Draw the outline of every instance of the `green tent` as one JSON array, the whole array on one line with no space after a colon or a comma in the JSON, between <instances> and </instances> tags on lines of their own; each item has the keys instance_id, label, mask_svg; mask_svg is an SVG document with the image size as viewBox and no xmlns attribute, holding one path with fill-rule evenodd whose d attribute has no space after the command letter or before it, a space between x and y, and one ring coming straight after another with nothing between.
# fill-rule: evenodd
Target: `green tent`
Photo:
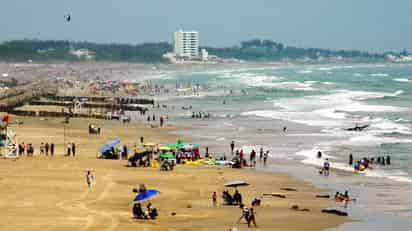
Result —
<instances>
[{"instance_id":1,"label":"green tent","mask_svg":"<svg viewBox=\"0 0 412 231\"><path fill-rule=\"evenodd\" d=\"M160 153L160 158L168 159L172 159L175 158L173 154L174 153L168 152L165 153L163 152Z\"/></svg>"}]
</instances>

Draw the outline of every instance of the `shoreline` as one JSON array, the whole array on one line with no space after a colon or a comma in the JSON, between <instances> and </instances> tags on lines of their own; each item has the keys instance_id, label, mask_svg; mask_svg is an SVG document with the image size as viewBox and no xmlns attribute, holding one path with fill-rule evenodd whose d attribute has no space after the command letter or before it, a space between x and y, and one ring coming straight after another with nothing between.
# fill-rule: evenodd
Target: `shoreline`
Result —
<instances>
[{"instance_id":1,"label":"shoreline","mask_svg":"<svg viewBox=\"0 0 412 231\"><path fill-rule=\"evenodd\" d=\"M60 209L48 208L45 200L49 192L42 198L42 190L51 187L47 181L58 182L67 178L74 187L61 194L63 198L77 201L75 190L80 196L82 189L82 171L89 165L93 165L96 176L96 195L88 194L79 200L87 204L88 212L83 209L80 213L86 216L86 225L97 226L98 220L105 216L102 212L106 210L109 215L112 208L121 214L113 220L112 225L118 224L114 229L122 228L126 230L142 225L150 230L165 230L172 225L185 230L215 230L227 225L229 221L238 216L239 212L237 208L220 207L216 210L209 205L211 190L216 190L220 192L224 189L221 185L226 181L241 179L252 183L251 189L241 189L248 201L261 192L278 192L280 187L295 187L300 190L296 193L290 193L290 198L285 201L281 201L263 198L262 208L258 208L257 222L261 224L259 230L271 230L275 227L285 230L301 230L304 226L305 230L324 230L348 222L348 219L322 214L318 211L322 208L332 206L334 202L327 200L314 198L314 194L324 192L308 183L278 174L256 172L248 169L238 170L214 167L200 167L178 166L171 174L175 180L169 177L163 177L157 170L147 169L124 168L124 162L94 159L93 151L104 138L117 135L127 143L137 142L140 132L147 134L146 139L155 142L175 142L176 136L169 133L184 128L178 127L162 129L154 129L148 128L143 124L122 125L109 121L101 121L107 128L103 127L103 137L89 137L94 142L86 142L83 127L89 121L85 119L73 119L68 130L67 139L76 141L80 153L76 160L58 157L50 161L44 157L24 158L16 161L0 160L3 169L1 184L6 184L12 182L15 189L22 187L21 176L27 175L41 181L40 188L32 188L34 183L29 179L25 180L25 192L35 196L31 199L26 197L25 204L20 204L20 208L30 209L34 207L43 211L39 218L50 214L61 213ZM152 222L132 222L127 218L130 214L130 206L123 204L132 198L131 188L144 179L151 179L158 183L148 186L157 187L166 195L154 200L155 206L160 209L161 217L152 224ZM56 140L61 139L60 120L52 119L41 121L35 118L18 118L26 122L15 129L23 140L31 137L34 142L48 136ZM179 199L177 210L182 216L170 217L169 213L175 205L170 201L174 196L188 199ZM303 221L301 226L296 226L299 219L310 219L317 223L312 228L306 229ZM289 206L295 203L312 210L308 213L292 211ZM15 164L27 173L10 171L4 172L5 167L16 168ZM185 190L198 195L194 197L184 194L180 185L184 185ZM85 219L74 216L75 211L64 211L72 216L72 220ZM12 205L19 202L11 200L6 202L2 199L0 204ZM122 189L118 196L114 191L115 186ZM184 224L187 219L191 220L193 227ZM14 220L13 215L0 213L0 214ZM186 208L188 201L192 201L191 209ZM65 224L60 228L67 227L73 228L72 224ZM58 200L60 196L55 195L49 199ZM31 219L26 219L18 224L24 226L25 222ZM18 190L15 194L16 198L22 193ZM9 224L6 230L15 230ZM192 181L200 185L186 184ZM88 216L92 216L95 220L91 222ZM139 127L139 131L128 131ZM139 180L132 180L134 174ZM68 173L77 174L74 178ZM100 203L109 200L109 204ZM193 216L187 218L187 212ZM63 147L56 145L56 150ZM40 167L33 170L33 165ZM48 170L55 174L48 175ZM209 187L201 187L209 183ZM1 193L8 195L10 191ZM160 225L156 229L153 224ZM37 193L31 194L32 189ZM216 215L218 219L214 218L212 214ZM61 191L62 187L56 185ZM54 225L61 224L56 221ZM64 176L61 180L60 173ZM41 208L43 206L49 209ZM91 207L94 213L90 211Z\"/></svg>"}]
</instances>

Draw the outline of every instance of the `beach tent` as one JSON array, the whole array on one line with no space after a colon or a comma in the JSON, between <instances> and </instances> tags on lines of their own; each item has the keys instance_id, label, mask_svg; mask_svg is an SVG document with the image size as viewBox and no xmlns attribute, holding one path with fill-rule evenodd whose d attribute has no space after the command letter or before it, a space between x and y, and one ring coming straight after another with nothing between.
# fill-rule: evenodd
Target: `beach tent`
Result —
<instances>
[{"instance_id":1,"label":"beach tent","mask_svg":"<svg viewBox=\"0 0 412 231\"><path fill-rule=\"evenodd\" d=\"M168 152L163 152L161 153L160 154L160 158L168 159L172 159L175 158L173 154L174 153Z\"/></svg>"},{"instance_id":2,"label":"beach tent","mask_svg":"<svg viewBox=\"0 0 412 231\"><path fill-rule=\"evenodd\" d=\"M100 148L99 152L102 154L108 151L112 148L119 144L120 144L120 139L116 138L115 138L111 140Z\"/></svg>"},{"instance_id":3,"label":"beach tent","mask_svg":"<svg viewBox=\"0 0 412 231\"><path fill-rule=\"evenodd\" d=\"M192 150L199 149L199 145L195 144L185 144L181 147L184 149L189 151Z\"/></svg>"}]
</instances>

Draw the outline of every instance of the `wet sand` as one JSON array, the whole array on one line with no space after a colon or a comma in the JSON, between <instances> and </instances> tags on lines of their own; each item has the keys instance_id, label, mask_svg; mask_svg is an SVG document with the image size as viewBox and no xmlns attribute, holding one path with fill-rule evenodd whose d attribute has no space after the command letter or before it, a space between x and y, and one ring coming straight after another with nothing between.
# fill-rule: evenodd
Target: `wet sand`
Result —
<instances>
[{"instance_id":1,"label":"wet sand","mask_svg":"<svg viewBox=\"0 0 412 231\"><path fill-rule=\"evenodd\" d=\"M258 230L322 230L342 224L347 219L320 213L321 209L330 206L334 206L334 202L327 199L318 199L314 196L322 191L309 184L286 176L258 172L247 169L242 170L207 166L177 166L173 172L161 172L157 169L149 168L127 168L125 160L97 160L96 156L98 148L111 138L118 137L130 147L139 142L140 136L144 136L146 142L156 142L167 143L176 141L177 137L170 134L177 129L172 127L152 129L145 124L123 124L113 121L74 119L65 128L62 118L58 119L41 120L37 118L19 117L23 125L11 125L18 136L19 142L31 143L35 144L35 157L21 157L18 161L0 159L0 220L5 221L0 224L0 230L170 230L227 230L240 217L240 209L236 207L222 206L220 197L225 181L242 180L249 182L251 186L240 188L245 202L249 203L252 199L265 193L284 193L288 198L262 197L262 206L257 208L257 216ZM142 182L148 187L160 190L161 194L151 200L154 206L159 210L160 216L156 221L138 221L131 217L132 200L134 195L131 189ZM55 142L55 157L38 156L40 142ZM77 157L64 157L64 141L76 143ZM89 135L87 128L89 122L102 125L102 135ZM92 188L88 189L85 179L86 170L92 170L96 178ZM219 192L218 207L212 206L211 195L213 191ZM301 208L309 208L310 212L297 212L289 208L296 203ZM297 192L280 191L281 187L297 188ZM248 230L246 224L240 224L239 230Z\"/></svg>"}]
</instances>

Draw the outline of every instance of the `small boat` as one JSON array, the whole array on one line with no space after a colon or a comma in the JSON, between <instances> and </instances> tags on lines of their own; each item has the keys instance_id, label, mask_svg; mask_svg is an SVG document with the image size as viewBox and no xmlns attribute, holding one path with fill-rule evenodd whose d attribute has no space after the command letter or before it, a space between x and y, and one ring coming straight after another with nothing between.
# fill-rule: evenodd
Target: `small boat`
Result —
<instances>
[{"instance_id":1,"label":"small boat","mask_svg":"<svg viewBox=\"0 0 412 231\"><path fill-rule=\"evenodd\" d=\"M345 130L350 131L362 131L368 127L370 126L368 125L364 125L360 126L356 125L355 127L345 129Z\"/></svg>"}]
</instances>

